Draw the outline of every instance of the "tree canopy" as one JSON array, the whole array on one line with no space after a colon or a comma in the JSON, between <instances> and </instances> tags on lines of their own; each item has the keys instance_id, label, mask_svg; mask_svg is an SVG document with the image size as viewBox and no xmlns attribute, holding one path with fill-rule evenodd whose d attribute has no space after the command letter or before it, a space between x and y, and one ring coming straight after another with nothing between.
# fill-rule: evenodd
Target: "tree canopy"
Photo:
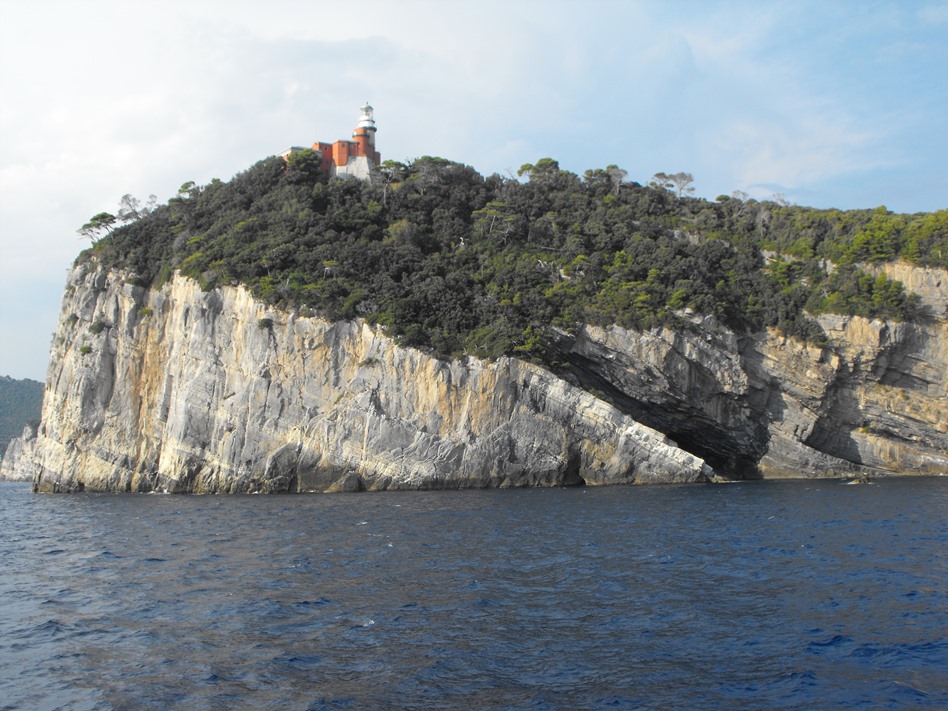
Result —
<instances>
[{"instance_id":1,"label":"tree canopy","mask_svg":"<svg viewBox=\"0 0 948 711\"><path fill-rule=\"evenodd\" d=\"M948 267L948 212L899 216L882 208L862 211L817 210L723 195L714 202L690 197L691 174L665 174L661 185L650 187L626 181L627 173L613 164L577 177L549 157L521 167L522 181L495 175L485 178L468 166L428 155L406 163L385 162L372 182L324 178L314 157L302 153L289 161L268 157L227 182L185 183L178 196L100 239L90 251L107 264L132 270L142 284L162 283L176 268L210 288L218 284L244 283L261 299L290 308L304 308L331 318L361 317L382 325L400 341L448 355L467 352L486 357L514 354L549 362L556 339L586 323L645 329L675 322L684 308L715 316L741 334L774 326L793 336L820 342L825 337L811 314L828 311L905 320L914 317L918 306L898 282L867 276L857 265L900 257L922 264Z\"/></svg>"},{"instance_id":2,"label":"tree canopy","mask_svg":"<svg viewBox=\"0 0 948 711\"><path fill-rule=\"evenodd\" d=\"M80 235L91 240L94 244L102 237L102 233L111 234L112 228L116 221L116 217L110 213L104 212L100 212L95 215L77 231Z\"/></svg>"}]
</instances>

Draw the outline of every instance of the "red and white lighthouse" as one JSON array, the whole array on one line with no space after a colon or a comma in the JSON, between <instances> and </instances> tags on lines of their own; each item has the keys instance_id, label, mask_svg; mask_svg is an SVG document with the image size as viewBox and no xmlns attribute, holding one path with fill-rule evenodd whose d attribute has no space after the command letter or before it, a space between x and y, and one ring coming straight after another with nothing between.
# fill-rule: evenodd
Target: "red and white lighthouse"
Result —
<instances>
[{"instance_id":1,"label":"red and white lighthouse","mask_svg":"<svg viewBox=\"0 0 948 711\"><path fill-rule=\"evenodd\" d=\"M361 114L359 120L353 134L353 139L359 146L359 154L371 159L378 166L380 156L375 149L375 136L377 129L373 114L375 109L367 102L360 108Z\"/></svg>"},{"instance_id":2,"label":"red and white lighthouse","mask_svg":"<svg viewBox=\"0 0 948 711\"><path fill-rule=\"evenodd\" d=\"M330 143L317 141L312 144L312 149L320 154L322 160L321 169L327 176L346 177L353 177L364 180L371 180L373 171L381 162L381 157L375 146L375 135L377 130L373 114L375 109L367 102L360 109L361 113L351 140L341 140ZM304 149L294 146L278 154L286 160L291 154Z\"/></svg>"},{"instance_id":3,"label":"red and white lighthouse","mask_svg":"<svg viewBox=\"0 0 948 711\"><path fill-rule=\"evenodd\" d=\"M380 164L381 158L375 147L375 135L377 130L373 114L374 108L367 102L361 109L361 114L353 134L353 140L339 140L331 144L319 141L312 143L312 149L320 153L322 157L322 171L330 176L341 177L353 177L364 180L371 180L372 170Z\"/></svg>"}]
</instances>

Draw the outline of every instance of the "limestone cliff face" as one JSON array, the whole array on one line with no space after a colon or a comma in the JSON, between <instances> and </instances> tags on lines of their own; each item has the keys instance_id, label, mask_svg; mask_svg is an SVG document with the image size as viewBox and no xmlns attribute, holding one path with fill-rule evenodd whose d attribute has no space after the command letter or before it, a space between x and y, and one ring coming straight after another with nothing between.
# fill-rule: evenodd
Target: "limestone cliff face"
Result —
<instances>
[{"instance_id":1,"label":"limestone cliff face","mask_svg":"<svg viewBox=\"0 0 948 711\"><path fill-rule=\"evenodd\" d=\"M36 439L37 427L31 424L27 424L19 438L15 438L10 442L3 458L0 462L0 481L30 481L33 473L29 467L18 466L14 463L29 462L33 455L33 445Z\"/></svg>"},{"instance_id":2,"label":"limestone cliff face","mask_svg":"<svg viewBox=\"0 0 948 711\"><path fill-rule=\"evenodd\" d=\"M948 322L935 318L922 325L873 321L858 317L825 316L819 319L831 342L827 348L806 345L771 332L740 340L710 318L690 317L682 327L642 333L587 328L570 346L571 368L586 385L602 391L605 398L644 423L666 433L687 450L702 457L721 474L740 477L803 477L866 474L948 474Z\"/></svg>"},{"instance_id":3,"label":"limestone cliff face","mask_svg":"<svg viewBox=\"0 0 948 711\"><path fill-rule=\"evenodd\" d=\"M173 492L313 491L709 481L721 477L850 475L856 473L948 473L948 325L937 317L926 325L890 324L855 318L826 318L823 325L834 341L830 348L809 347L772 333L741 339L711 319L684 315L680 327L638 332L589 328L559 343L564 366L556 373L516 359L444 361L399 345L364 323L327 321L270 309L237 286L202 292L196 283L179 276L159 290L146 290L87 263L71 273L51 354L41 426L10 445L2 473L31 476L36 490L168 491Z\"/></svg>"},{"instance_id":4,"label":"limestone cliff face","mask_svg":"<svg viewBox=\"0 0 948 711\"><path fill-rule=\"evenodd\" d=\"M897 261L876 265L865 265L864 269L872 275L885 274L888 278L902 282L905 286L906 290L919 296L923 306L927 308L930 316L943 319L948 318L948 270L933 268L918 267L904 261Z\"/></svg>"},{"instance_id":5,"label":"limestone cliff face","mask_svg":"<svg viewBox=\"0 0 948 711\"><path fill-rule=\"evenodd\" d=\"M473 360L445 362L397 345L362 322L330 322L267 309L241 288L223 288L205 293L192 281L180 277L153 292L124 282L121 276L82 265L71 274L53 347L42 423L34 439L19 445L7 468L31 473L37 491L81 490L202 492L293 491L632 483L704 481L714 474L703 461L605 402L533 365L510 358L491 363Z\"/></svg>"}]
</instances>

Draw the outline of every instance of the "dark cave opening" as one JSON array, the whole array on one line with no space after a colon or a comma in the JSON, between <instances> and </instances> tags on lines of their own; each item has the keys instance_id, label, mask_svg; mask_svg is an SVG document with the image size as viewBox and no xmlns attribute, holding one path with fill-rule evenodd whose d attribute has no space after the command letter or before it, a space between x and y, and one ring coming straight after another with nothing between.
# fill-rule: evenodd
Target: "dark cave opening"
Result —
<instances>
[{"instance_id":1,"label":"dark cave opening","mask_svg":"<svg viewBox=\"0 0 948 711\"><path fill-rule=\"evenodd\" d=\"M757 463L762 455L757 447L748 452L724 426L712 419L695 404L668 399L664 402L633 397L619 388L599 373L588 359L578 354L570 352L564 354L570 366L559 370L559 374L607 402L635 420L664 434L682 449L701 458L719 474L730 478L743 479L760 478Z\"/></svg>"}]
</instances>

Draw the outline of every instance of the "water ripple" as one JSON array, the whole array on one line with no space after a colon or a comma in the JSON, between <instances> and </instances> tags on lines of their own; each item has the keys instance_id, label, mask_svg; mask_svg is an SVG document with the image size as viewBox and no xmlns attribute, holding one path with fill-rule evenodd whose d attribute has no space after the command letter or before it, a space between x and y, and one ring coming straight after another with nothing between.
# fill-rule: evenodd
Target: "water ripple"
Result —
<instances>
[{"instance_id":1,"label":"water ripple","mask_svg":"<svg viewBox=\"0 0 948 711\"><path fill-rule=\"evenodd\" d=\"M23 486L0 484L0 563L0 696L6 709L418 709L705 708L948 708L948 479L881 481L872 487L840 487L834 482L773 482L727 487L676 487L466 492L426 492L302 497L34 496Z\"/></svg>"}]
</instances>

